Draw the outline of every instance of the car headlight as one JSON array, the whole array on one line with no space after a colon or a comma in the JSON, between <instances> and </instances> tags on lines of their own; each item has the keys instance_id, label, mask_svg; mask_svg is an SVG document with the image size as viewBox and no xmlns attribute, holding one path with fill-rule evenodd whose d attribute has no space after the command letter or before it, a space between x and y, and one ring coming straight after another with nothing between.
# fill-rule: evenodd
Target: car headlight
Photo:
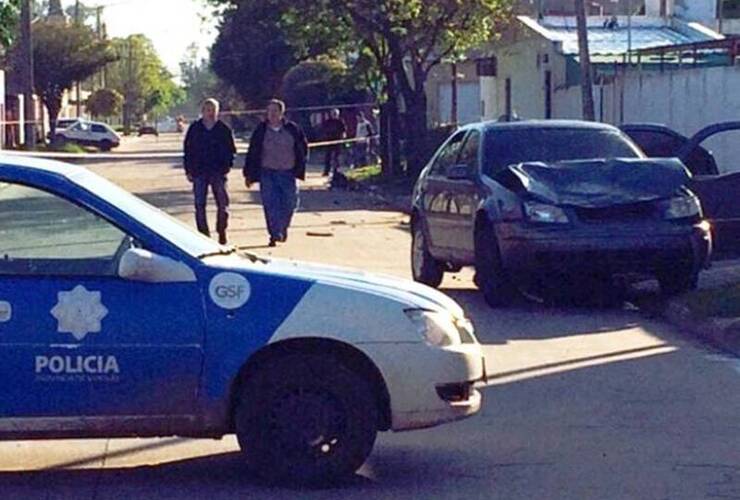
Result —
<instances>
[{"instance_id":1,"label":"car headlight","mask_svg":"<svg viewBox=\"0 0 740 500\"><path fill-rule=\"evenodd\" d=\"M460 332L452 316L441 312L437 312L419 309L412 309L404 311L416 328L419 333L430 346L443 347L454 345L458 345L462 343Z\"/></svg>"},{"instance_id":2,"label":"car headlight","mask_svg":"<svg viewBox=\"0 0 740 500\"><path fill-rule=\"evenodd\" d=\"M542 223L557 223L562 224L570 222L564 211L560 207L536 202L524 202L524 211L528 219L533 222Z\"/></svg>"},{"instance_id":3,"label":"car headlight","mask_svg":"<svg viewBox=\"0 0 740 500\"><path fill-rule=\"evenodd\" d=\"M701 206L699 201L694 195L684 195L669 199L663 202L663 216L667 219L679 219L695 217L701 215Z\"/></svg>"}]
</instances>

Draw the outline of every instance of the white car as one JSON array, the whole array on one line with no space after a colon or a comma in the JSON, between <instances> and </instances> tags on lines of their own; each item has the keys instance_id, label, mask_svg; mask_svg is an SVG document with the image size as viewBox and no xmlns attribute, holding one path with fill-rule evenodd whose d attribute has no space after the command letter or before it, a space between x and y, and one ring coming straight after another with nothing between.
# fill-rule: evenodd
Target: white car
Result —
<instances>
[{"instance_id":1,"label":"white car","mask_svg":"<svg viewBox=\"0 0 740 500\"><path fill-rule=\"evenodd\" d=\"M56 162L0 155L0 376L0 439L179 436L216 438L236 433L247 465L262 477L309 482L333 480L356 471L370 454L378 431L400 431L434 426L476 414L482 404L478 384L485 380L485 363L480 346L462 309L448 296L415 282L336 268L258 257L214 242L87 169Z\"/></svg>"},{"instance_id":2,"label":"white car","mask_svg":"<svg viewBox=\"0 0 740 500\"><path fill-rule=\"evenodd\" d=\"M54 137L56 142L70 142L86 146L94 146L103 151L108 151L120 145L121 139L119 135L108 125L104 123L79 120L73 124L61 130L58 129Z\"/></svg>"}]
</instances>

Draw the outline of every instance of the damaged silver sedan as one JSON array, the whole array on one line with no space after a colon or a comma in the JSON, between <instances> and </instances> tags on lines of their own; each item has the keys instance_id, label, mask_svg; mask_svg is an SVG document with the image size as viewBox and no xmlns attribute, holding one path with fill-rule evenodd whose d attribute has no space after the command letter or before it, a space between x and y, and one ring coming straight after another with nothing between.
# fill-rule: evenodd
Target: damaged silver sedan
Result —
<instances>
[{"instance_id":1,"label":"damaged silver sedan","mask_svg":"<svg viewBox=\"0 0 740 500\"><path fill-rule=\"evenodd\" d=\"M414 191L412 223L413 239L411 256L414 279L438 287L446 273L459 271L463 266L475 265L476 283L491 306L505 305L517 296L519 288L583 282L584 278L609 280L616 276L656 277L664 294L676 294L696 287L699 272L708 265L712 245L709 224L704 220L700 201L687 187L692 176L680 161L671 159L648 159L626 135L610 125L572 121L528 121L511 123L477 123L458 130L439 149L420 176Z\"/></svg>"}]
</instances>

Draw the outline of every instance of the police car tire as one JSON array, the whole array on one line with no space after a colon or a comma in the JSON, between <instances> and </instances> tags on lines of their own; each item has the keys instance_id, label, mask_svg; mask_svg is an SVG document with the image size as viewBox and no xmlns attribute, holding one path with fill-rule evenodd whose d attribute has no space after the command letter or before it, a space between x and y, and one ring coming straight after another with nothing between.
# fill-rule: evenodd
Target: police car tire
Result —
<instances>
[{"instance_id":1,"label":"police car tire","mask_svg":"<svg viewBox=\"0 0 740 500\"><path fill-rule=\"evenodd\" d=\"M436 288L441 284L444 276L444 264L435 259L429 251L425 236L420 222L416 222L413 226L412 230L411 263L413 280L427 285ZM417 258L422 260L416 263ZM417 245L421 247L417 250Z\"/></svg>"},{"instance_id":2,"label":"police car tire","mask_svg":"<svg viewBox=\"0 0 740 500\"><path fill-rule=\"evenodd\" d=\"M246 381L236 408L235 420L237 437L249 467L255 474L268 481L284 481L302 484L321 484L337 482L353 474L364 462L372 450L377 433L377 407L370 384L365 378L349 369L330 356L302 355L291 355L268 362ZM316 403L301 406L300 400L291 400L296 394L323 399L320 415L332 414L340 424L336 433L329 436L318 435L311 438L316 444L292 455L283 449L296 433L309 427L316 414L311 415L311 407ZM285 417L289 413L295 421L292 429L284 429ZM288 445L289 450L296 442L292 441Z\"/></svg>"},{"instance_id":3,"label":"police car tire","mask_svg":"<svg viewBox=\"0 0 740 500\"><path fill-rule=\"evenodd\" d=\"M482 293L487 304L491 307L499 307L511 304L518 297L519 292L512 282L508 273L503 266L496 236L491 223L483 223L477 228L475 236L475 283Z\"/></svg>"},{"instance_id":4,"label":"police car tire","mask_svg":"<svg viewBox=\"0 0 740 500\"><path fill-rule=\"evenodd\" d=\"M669 297L673 297L689 291L694 290L698 287L698 272L691 269L680 269L670 270L659 273L657 277L662 295Z\"/></svg>"}]
</instances>

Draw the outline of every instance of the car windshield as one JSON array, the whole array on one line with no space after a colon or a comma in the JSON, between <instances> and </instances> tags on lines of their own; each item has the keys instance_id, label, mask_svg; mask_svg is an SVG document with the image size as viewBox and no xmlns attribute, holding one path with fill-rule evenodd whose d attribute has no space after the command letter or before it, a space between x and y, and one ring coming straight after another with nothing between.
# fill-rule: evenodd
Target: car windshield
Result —
<instances>
[{"instance_id":1,"label":"car windshield","mask_svg":"<svg viewBox=\"0 0 740 500\"><path fill-rule=\"evenodd\" d=\"M550 163L574 160L584 160L602 158L635 158L644 156L639 149L619 131L605 129L575 128L546 128L524 128L491 130L485 136L485 156L484 173L491 175L513 164L538 161Z\"/></svg>"},{"instance_id":2,"label":"car windshield","mask_svg":"<svg viewBox=\"0 0 740 500\"><path fill-rule=\"evenodd\" d=\"M221 246L214 241L196 232L187 225L137 197L109 181L89 171L79 171L71 177L74 182L119 208L135 219L178 247L193 257L227 254L236 251L232 248Z\"/></svg>"}]
</instances>

